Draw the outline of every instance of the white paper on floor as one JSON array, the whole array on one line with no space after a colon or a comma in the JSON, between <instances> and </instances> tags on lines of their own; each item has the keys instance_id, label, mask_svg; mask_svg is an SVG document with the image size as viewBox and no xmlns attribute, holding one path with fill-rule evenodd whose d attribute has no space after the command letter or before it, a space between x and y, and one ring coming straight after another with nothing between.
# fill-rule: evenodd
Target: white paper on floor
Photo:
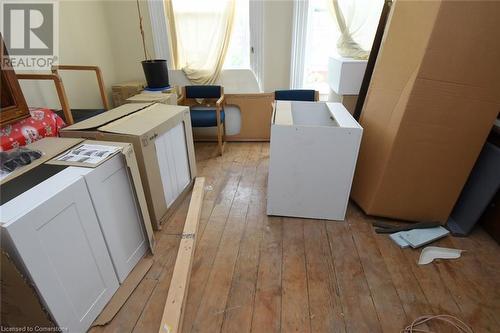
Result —
<instances>
[{"instance_id":1,"label":"white paper on floor","mask_svg":"<svg viewBox=\"0 0 500 333\"><path fill-rule=\"evenodd\" d=\"M459 258L464 250L431 246L429 246L424 248L421 252L420 257L418 263L419 265L423 265L431 263L435 259L454 259Z\"/></svg>"}]
</instances>

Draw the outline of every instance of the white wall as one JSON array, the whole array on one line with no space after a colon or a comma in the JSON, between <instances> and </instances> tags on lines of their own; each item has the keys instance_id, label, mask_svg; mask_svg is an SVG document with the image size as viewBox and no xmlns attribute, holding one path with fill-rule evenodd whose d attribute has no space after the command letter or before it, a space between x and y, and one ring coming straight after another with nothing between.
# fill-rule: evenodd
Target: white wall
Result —
<instances>
[{"instance_id":1,"label":"white wall","mask_svg":"<svg viewBox=\"0 0 500 333\"><path fill-rule=\"evenodd\" d=\"M143 58L136 2L128 0L60 0L59 44L60 64L83 65L98 65L102 71L107 92L111 97L111 88L114 83L135 80L144 80L140 62ZM95 76L92 72L61 72L71 108L100 108L102 105ZM59 109L60 105L53 84L49 82L22 81L21 85L29 106L43 106ZM149 49L152 51L151 31L146 2L141 2L141 8L143 12L145 33L147 37Z\"/></svg>"},{"instance_id":2,"label":"white wall","mask_svg":"<svg viewBox=\"0 0 500 333\"><path fill-rule=\"evenodd\" d=\"M99 65L103 73L105 85L109 95L113 84L128 81L145 80L140 62L144 58L142 48L139 30L136 2L132 0L60 0L60 64ZM290 58L293 6L292 0L266 0L264 4L264 74L263 89L267 92L289 88L290 70ZM94 77L91 73L69 73L62 73L71 108L100 108L101 104L99 93ZM53 85L47 82L41 83L23 82L22 87L29 105L60 108ZM148 7L145 0L141 0L141 7L148 51L153 58L154 51ZM236 82L242 87L241 76L236 72L227 72L221 78L222 84ZM252 92L255 82L252 81L242 92ZM228 88L227 91L236 92Z\"/></svg>"},{"instance_id":3,"label":"white wall","mask_svg":"<svg viewBox=\"0 0 500 333\"><path fill-rule=\"evenodd\" d=\"M115 80L115 63L110 46L110 36L103 1L82 1L60 1L59 44L59 63L75 65L97 65L101 67L106 87L110 87ZM71 107L76 108L97 108L102 106L95 76L92 72L75 73L63 72L62 76ZM29 106L40 106L60 108L54 86L52 82L39 83L31 81L22 81L21 85Z\"/></svg>"},{"instance_id":4,"label":"white wall","mask_svg":"<svg viewBox=\"0 0 500 333\"><path fill-rule=\"evenodd\" d=\"M266 0L264 5L264 75L263 88L265 92L271 92L278 89L288 89L290 85L290 69L291 47L291 42L293 19L293 1L289 0Z\"/></svg>"}]
</instances>

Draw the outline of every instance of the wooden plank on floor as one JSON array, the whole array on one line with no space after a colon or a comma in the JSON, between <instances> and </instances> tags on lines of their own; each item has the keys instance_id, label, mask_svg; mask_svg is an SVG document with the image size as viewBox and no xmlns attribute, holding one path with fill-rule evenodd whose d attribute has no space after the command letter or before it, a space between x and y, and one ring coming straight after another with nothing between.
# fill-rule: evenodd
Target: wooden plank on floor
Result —
<instances>
[{"instance_id":1,"label":"wooden plank on floor","mask_svg":"<svg viewBox=\"0 0 500 333\"><path fill-rule=\"evenodd\" d=\"M338 281L341 301L344 312L344 318L347 332L381 332L381 328L360 260L350 230L345 222L339 223L326 223L329 241Z\"/></svg>"},{"instance_id":2,"label":"wooden plank on floor","mask_svg":"<svg viewBox=\"0 0 500 333\"><path fill-rule=\"evenodd\" d=\"M213 265L208 278L203 296L200 303L192 328L194 332L215 332L220 331L225 311L235 264L241 242L241 238L245 227L247 212L250 200L250 196L255 182L258 158L253 154L248 154L247 161L240 182L229 213Z\"/></svg>"},{"instance_id":3,"label":"wooden plank on floor","mask_svg":"<svg viewBox=\"0 0 500 333\"><path fill-rule=\"evenodd\" d=\"M354 209L349 209L347 218L357 250L370 291L377 312L381 327L383 332L397 332L403 328L408 321L400 300L383 258L375 241L373 229L370 222L363 218L360 212Z\"/></svg>"},{"instance_id":4,"label":"wooden plank on floor","mask_svg":"<svg viewBox=\"0 0 500 333\"><path fill-rule=\"evenodd\" d=\"M304 234L308 284L309 304L311 319L311 331L319 333L324 332L345 332L345 323L344 323L342 306L338 292L338 288L335 270L333 266L328 240L325 223L337 223L312 220L304 222Z\"/></svg>"},{"instance_id":5,"label":"wooden plank on floor","mask_svg":"<svg viewBox=\"0 0 500 333\"><path fill-rule=\"evenodd\" d=\"M311 320L309 310L307 276L305 258L304 238L303 219L284 218L283 227L283 246L282 291L282 332L299 332L303 333L310 332L311 326Z\"/></svg>"},{"instance_id":6,"label":"wooden plank on floor","mask_svg":"<svg viewBox=\"0 0 500 333\"><path fill-rule=\"evenodd\" d=\"M171 281L159 329L159 332L170 333L180 333L185 305L185 301L188 291L190 275L196 243L197 233L204 193L205 182L204 178L196 178L183 231Z\"/></svg>"}]
</instances>

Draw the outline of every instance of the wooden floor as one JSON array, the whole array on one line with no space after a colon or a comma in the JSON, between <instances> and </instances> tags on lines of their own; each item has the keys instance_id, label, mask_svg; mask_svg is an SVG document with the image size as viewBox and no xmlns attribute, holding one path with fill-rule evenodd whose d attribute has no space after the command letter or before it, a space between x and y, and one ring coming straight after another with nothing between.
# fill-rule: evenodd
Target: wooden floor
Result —
<instances>
[{"instance_id":1,"label":"wooden floor","mask_svg":"<svg viewBox=\"0 0 500 333\"><path fill-rule=\"evenodd\" d=\"M199 175L207 178L207 187L184 319L184 332L380 332L397 332L416 317L425 314L451 314L461 318L472 326L475 332L500 332L500 248L481 228L467 238L448 237L434 245L468 250L458 260L442 261L423 266L416 265L420 250L400 249L385 235L375 235L370 224L374 219L366 216L353 204L349 205L346 222L331 222L265 216L269 143L228 143L223 157L218 157L215 143L201 143L196 148ZM104 327L93 328L90 332L157 332L168 289L189 200L189 196L157 236L158 246L153 267L111 323ZM444 326L429 325L435 332L448 332Z\"/></svg>"}]
</instances>

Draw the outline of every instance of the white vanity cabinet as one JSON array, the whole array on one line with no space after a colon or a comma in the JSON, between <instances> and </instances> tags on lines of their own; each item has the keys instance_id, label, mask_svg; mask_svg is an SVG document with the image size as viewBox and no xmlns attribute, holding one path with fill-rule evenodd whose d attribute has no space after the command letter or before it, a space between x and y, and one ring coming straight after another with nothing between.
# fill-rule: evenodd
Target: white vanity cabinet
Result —
<instances>
[{"instance_id":1,"label":"white vanity cabinet","mask_svg":"<svg viewBox=\"0 0 500 333\"><path fill-rule=\"evenodd\" d=\"M135 191L130 179L127 166L122 154L117 154L84 176L97 216L107 246L120 283L122 283L148 249L148 242L143 229L142 219L136 198Z\"/></svg>"},{"instance_id":2,"label":"white vanity cabinet","mask_svg":"<svg viewBox=\"0 0 500 333\"><path fill-rule=\"evenodd\" d=\"M268 185L267 214L272 215L334 220L344 220L346 210L363 130L341 103L276 101L271 126L270 155Z\"/></svg>"},{"instance_id":3,"label":"white vanity cabinet","mask_svg":"<svg viewBox=\"0 0 500 333\"><path fill-rule=\"evenodd\" d=\"M21 271L28 277L37 290L40 298L58 326L68 328L70 332L85 332L99 314L123 281L148 250L149 244L136 195L124 154L118 153L96 167L83 167L43 164L13 180L2 189L6 193L20 184L33 181L45 174L47 178L6 202L0 207L2 234L2 247L7 251ZM52 168L58 168L54 174L46 171Z\"/></svg>"},{"instance_id":4,"label":"white vanity cabinet","mask_svg":"<svg viewBox=\"0 0 500 333\"><path fill-rule=\"evenodd\" d=\"M92 169L69 167L60 172L1 206L2 236L2 246L30 279L43 302L58 326L66 328L71 332L85 332L116 291L119 285L107 247L82 173L90 172Z\"/></svg>"}]
</instances>

